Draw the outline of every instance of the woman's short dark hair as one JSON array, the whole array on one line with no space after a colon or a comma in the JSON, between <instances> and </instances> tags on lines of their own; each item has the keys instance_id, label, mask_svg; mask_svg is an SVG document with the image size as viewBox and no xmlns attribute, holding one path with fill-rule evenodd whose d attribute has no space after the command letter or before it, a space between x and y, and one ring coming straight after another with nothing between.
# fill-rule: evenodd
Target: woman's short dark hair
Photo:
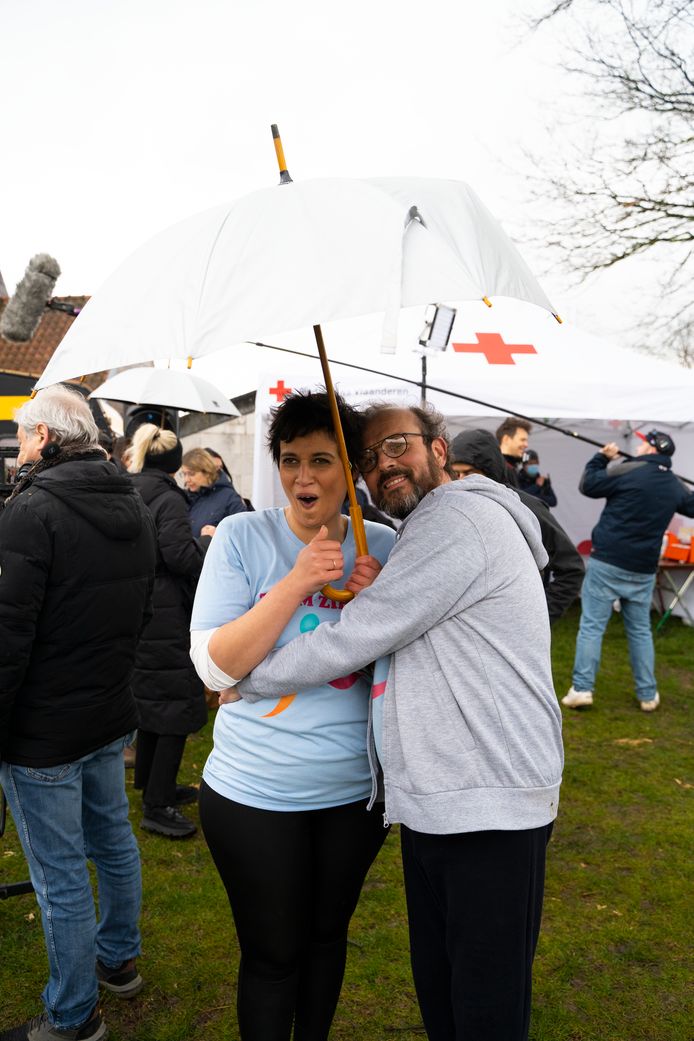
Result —
<instances>
[{"instance_id":1,"label":"woman's short dark hair","mask_svg":"<svg viewBox=\"0 0 694 1041\"><path fill-rule=\"evenodd\" d=\"M327 392L295 392L285 398L282 403L272 410L272 417L267 439L267 444L275 463L279 466L281 442L290 442L299 437L304 437L317 432L324 432L335 439L332 417ZM349 460L354 460L361 449L360 431L361 427L361 418L358 411L337 394L337 402Z\"/></svg>"}]
</instances>

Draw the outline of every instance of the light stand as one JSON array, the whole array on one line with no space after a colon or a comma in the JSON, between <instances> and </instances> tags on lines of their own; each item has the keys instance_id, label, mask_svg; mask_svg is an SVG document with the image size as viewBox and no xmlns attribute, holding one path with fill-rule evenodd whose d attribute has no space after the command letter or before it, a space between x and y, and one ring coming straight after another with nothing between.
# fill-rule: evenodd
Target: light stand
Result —
<instances>
[{"instance_id":1,"label":"light stand","mask_svg":"<svg viewBox=\"0 0 694 1041\"><path fill-rule=\"evenodd\" d=\"M425 315L425 326L419 338L422 376L421 383L421 402L423 407L426 403L427 375L427 355L445 351L449 342L457 310L440 304L432 304L427 307Z\"/></svg>"}]
</instances>

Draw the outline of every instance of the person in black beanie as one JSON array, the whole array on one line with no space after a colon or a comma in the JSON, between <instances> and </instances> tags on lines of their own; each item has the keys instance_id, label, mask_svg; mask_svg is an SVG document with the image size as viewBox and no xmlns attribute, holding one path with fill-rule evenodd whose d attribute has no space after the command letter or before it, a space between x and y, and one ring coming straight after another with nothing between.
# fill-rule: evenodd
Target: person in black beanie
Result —
<instances>
[{"instance_id":1,"label":"person in black beanie","mask_svg":"<svg viewBox=\"0 0 694 1041\"><path fill-rule=\"evenodd\" d=\"M539 499L528 494L522 489L516 489L521 501L535 516L539 522L542 541L549 558L548 564L543 573L543 580L550 622L554 623L563 616L580 593L584 572L583 560L568 535L551 514L548 507ZM503 455L491 433L481 428L461 432L453 440L451 450L452 466L458 477L463 478L471 474L480 474L501 484L511 485L509 470Z\"/></svg>"},{"instance_id":2,"label":"person in black beanie","mask_svg":"<svg viewBox=\"0 0 694 1041\"><path fill-rule=\"evenodd\" d=\"M134 785L143 791L143 828L173 838L185 838L195 834L196 826L179 811L178 805L196 800L197 789L175 784L187 735L200 729L208 719L203 687L189 658L189 625L195 589L204 558L204 545L191 534L186 494L177 484L173 476L181 467L182 445L173 433L152 424L143 424L134 433L130 469L133 481L153 516L157 533L157 564L153 599L154 615L142 635L137 651L133 685L139 716Z\"/></svg>"}]
</instances>

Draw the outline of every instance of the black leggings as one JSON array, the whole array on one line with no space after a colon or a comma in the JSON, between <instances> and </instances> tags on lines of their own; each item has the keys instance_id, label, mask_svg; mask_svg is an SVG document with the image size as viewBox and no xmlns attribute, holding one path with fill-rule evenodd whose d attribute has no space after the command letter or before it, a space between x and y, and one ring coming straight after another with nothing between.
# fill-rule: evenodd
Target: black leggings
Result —
<instances>
[{"instance_id":1,"label":"black leggings","mask_svg":"<svg viewBox=\"0 0 694 1041\"><path fill-rule=\"evenodd\" d=\"M366 812L364 801L322 810L279 812L248 807L220 796L203 782L200 794L200 814L203 831L230 902L241 950L237 1005L241 1041L288 1041L294 1025L294 1041L327 1041L344 974L348 927L367 873L387 835L381 811Z\"/></svg>"}]
</instances>

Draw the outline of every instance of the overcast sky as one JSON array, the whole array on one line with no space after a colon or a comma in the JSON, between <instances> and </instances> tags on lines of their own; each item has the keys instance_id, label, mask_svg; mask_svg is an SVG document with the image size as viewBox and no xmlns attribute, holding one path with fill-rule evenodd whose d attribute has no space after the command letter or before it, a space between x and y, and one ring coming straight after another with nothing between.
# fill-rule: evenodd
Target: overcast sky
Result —
<instances>
[{"instance_id":1,"label":"overcast sky","mask_svg":"<svg viewBox=\"0 0 694 1041\"><path fill-rule=\"evenodd\" d=\"M10 294L35 252L50 252L63 268L55 294L91 294L125 256L158 230L192 213L278 181L269 125L278 122L293 179L327 176L427 175L468 181L513 236L561 314L593 332L619 339L623 324L614 294L641 293L643 288L616 275L575 291L561 273L542 276L547 257L522 245L523 205L528 189L522 175L522 148L540 148L553 107L574 88L561 72L561 33L527 37L518 24L519 0L359 0L338 4L315 0L0 0L2 144L0 268Z\"/></svg>"}]
</instances>

